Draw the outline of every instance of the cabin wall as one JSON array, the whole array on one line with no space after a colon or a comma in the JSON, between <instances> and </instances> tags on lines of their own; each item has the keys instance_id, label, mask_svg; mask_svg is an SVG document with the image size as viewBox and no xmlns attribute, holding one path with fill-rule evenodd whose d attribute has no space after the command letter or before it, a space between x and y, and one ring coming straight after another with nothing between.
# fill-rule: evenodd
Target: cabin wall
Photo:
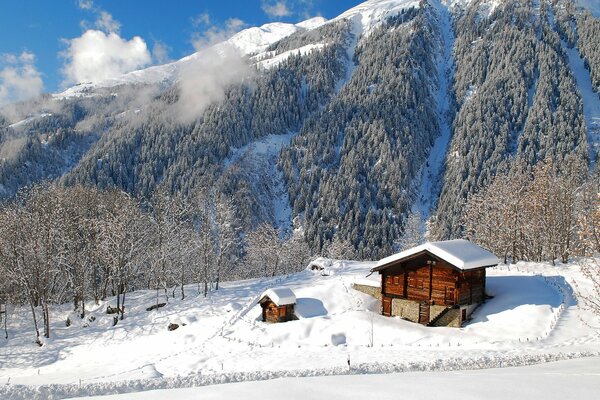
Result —
<instances>
[{"instance_id":1,"label":"cabin wall","mask_svg":"<svg viewBox=\"0 0 600 400\"><path fill-rule=\"evenodd\" d=\"M477 306L485 300L485 289L486 269L482 268L468 271L460 271L450 264L430 254L421 254L410 259L406 259L388 267L381 271L381 289L382 315L397 316L414 322L437 326L446 326L459 327L466 321Z\"/></svg>"},{"instance_id":2,"label":"cabin wall","mask_svg":"<svg viewBox=\"0 0 600 400\"><path fill-rule=\"evenodd\" d=\"M440 260L433 260L427 257L420 257L391 267L381 272L382 276L382 293L389 297L406 299L418 302L428 301L432 304L449 306L482 303L485 299L485 268L462 272L458 271L449 264ZM435 265L428 265L427 261L435 261Z\"/></svg>"},{"instance_id":3,"label":"cabin wall","mask_svg":"<svg viewBox=\"0 0 600 400\"><path fill-rule=\"evenodd\" d=\"M434 304L453 305L458 302L458 293L457 283L460 278L460 273L443 261L435 260L426 257L422 257L417 259L402 263L382 271L382 292L391 297L407 299L419 302L425 301L429 301ZM436 261L436 265L428 265L426 261Z\"/></svg>"},{"instance_id":4,"label":"cabin wall","mask_svg":"<svg viewBox=\"0 0 600 400\"><path fill-rule=\"evenodd\" d=\"M486 272L484 267L479 269L464 272L459 282L459 295L458 304L464 305L467 304L477 304L483 302L485 299L485 286Z\"/></svg>"},{"instance_id":5,"label":"cabin wall","mask_svg":"<svg viewBox=\"0 0 600 400\"><path fill-rule=\"evenodd\" d=\"M295 315L295 310L294 305L288 305L278 306L272 301L269 300L262 303L261 306L263 310L262 314L262 318L263 322L273 323L284 322L290 321L294 319Z\"/></svg>"}]
</instances>

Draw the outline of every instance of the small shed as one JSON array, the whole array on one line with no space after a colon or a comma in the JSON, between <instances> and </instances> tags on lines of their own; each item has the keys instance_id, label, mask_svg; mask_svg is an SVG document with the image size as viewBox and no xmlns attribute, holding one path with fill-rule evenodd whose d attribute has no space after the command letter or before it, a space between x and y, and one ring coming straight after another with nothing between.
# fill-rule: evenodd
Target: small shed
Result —
<instances>
[{"instance_id":1,"label":"small shed","mask_svg":"<svg viewBox=\"0 0 600 400\"><path fill-rule=\"evenodd\" d=\"M497 265L499 261L495 255L470 241L460 239L456 240L426 243L385 258L379 261L372 271L379 272L381 276L382 314L388 316L399 316L412 321L431 326L460 326L469 316L476 306L485 301L486 268Z\"/></svg>"},{"instance_id":2,"label":"small shed","mask_svg":"<svg viewBox=\"0 0 600 400\"><path fill-rule=\"evenodd\" d=\"M261 296L259 302L262 308L262 321L271 323L286 322L294 319L295 315L295 311L296 297L292 290L288 288L273 288L265 291Z\"/></svg>"}]
</instances>

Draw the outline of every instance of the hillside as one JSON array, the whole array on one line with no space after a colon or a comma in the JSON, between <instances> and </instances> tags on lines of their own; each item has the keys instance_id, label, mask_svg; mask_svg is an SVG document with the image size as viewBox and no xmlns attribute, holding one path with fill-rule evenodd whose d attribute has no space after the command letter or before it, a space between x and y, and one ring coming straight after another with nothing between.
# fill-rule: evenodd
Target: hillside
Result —
<instances>
[{"instance_id":1,"label":"hillside","mask_svg":"<svg viewBox=\"0 0 600 400\"><path fill-rule=\"evenodd\" d=\"M139 291L128 294L126 318L113 327L112 316L105 313L107 305L116 305L112 297L96 305L88 304L89 315L82 321L66 305L52 309L52 337L40 348L36 346L25 307L9 310L9 341L0 340L0 394L4 398L44 398L51 394L57 398L168 388L203 386L208 384L288 377L420 371L442 371L519 366L598 355L600 351L599 318L584 305L583 298L590 293L591 283L582 273L578 263L561 266L532 263L499 266L488 271L487 291L493 296L474 312L473 319L462 328L430 328L400 319L380 316L378 300L352 288L353 283L378 285L378 274L365 278L374 263L333 260L325 270L326 274L309 270L286 276L228 283L204 298L195 286L186 286L187 299L170 298L166 306L152 312L145 309L156 303L156 291ZM257 301L264 289L280 285L293 289L297 298L296 321L267 325L260 321L261 311ZM174 332L166 329L171 322L180 325ZM70 326L64 326L68 316L72 317Z\"/></svg>"},{"instance_id":2,"label":"hillside","mask_svg":"<svg viewBox=\"0 0 600 400\"><path fill-rule=\"evenodd\" d=\"M244 30L225 41L167 65L155 66L101 82L85 82L63 92L4 107L0 121L0 197L10 197L27 185L49 178L65 185L84 184L103 188L116 187L134 195L147 197L158 188L190 197L209 187L232 199L244 233L265 221L289 231L301 227L311 248L317 252L335 239L350 242L364 260L385 255L405 241L406 222L412 215L419 220L420 230L440 239L462 236L464 203L474 193L489 185L494 175L515 165L530 167L551 159L560 171L577 162L587 165L585 173L595 173L600 142L600 53L598 45L599 19L581 8L593 3L567 0L369 0L331 20L315 18L296 24L273 23Z\"/></svg>"}]
</instances>

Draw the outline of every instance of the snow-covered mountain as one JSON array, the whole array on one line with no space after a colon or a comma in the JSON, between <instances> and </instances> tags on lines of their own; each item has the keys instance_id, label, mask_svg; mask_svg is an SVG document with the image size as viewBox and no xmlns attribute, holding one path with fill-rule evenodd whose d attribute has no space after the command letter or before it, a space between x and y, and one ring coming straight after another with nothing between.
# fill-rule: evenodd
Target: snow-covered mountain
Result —
<instances>
[{"instance_id":1,"label":"snow-covered mountain","mask_svg":"<svg viewBox=\"0 0 600 400\"><path fill-rule=\"evenodd\" d=\"M116 186L133 194L148 195L158 186L189 195L200 187L214 187L235 201L246 230L265 220L286 228L303 226L308 242L317 250L337 236L350 241L366 258L387 252L403 240L407 219L418 218L422 234L427 220L432 233L440 237L458 236L466 197L488 184L497 171L513 160L533 165L548 157L561 162L568 156L585 161L591 170L596 168L600 139L600 49L597 33L598 20L581 12L580 5L594 11L595 2L564 0L369 0L329 20L314 18L296 24L272 23L243 30L229 39L174 62L136 71L104 81L81 83L65 91L12 107L6 118L0 118L0 196L12 196L21 187L50 177L66 184L90 184L105 187Z\"/></svg>"},{"instance_id":2,"label":"snow-covered mountain","mask_svg":"<svg viewBox=\"0 0 600 400\"><path fill-rule=\"evenodd\" d=\"M199 51L174 62L138 70L110 79L98 82L81 83L53 96L58 99L93 93L95 88L105 88L131 84L171 84L175 82L181 70L205 57L221 51L228 46L233 46L243 56L252 55L262 52L270 45L300 30L311 30L327 22L323 17L315 17L297 24L279 23L280 22L266 24L260 27L252 27L241 31L224 42L217 43L204 50Z\"/></svg>"},{"instance_id":3,"label":"snow-covered mountain","mask_svg":"<svg viewBox=\"0 0 600 400\"><path fill-rule=\"evenodd\" d=\"M211 52L225 46L234 46L244 56L257 56L264 52L268 46L301 30L313 30L329 22L324 17L316 17L294 24L275 22L256 27L245 29L223 42L211 45ZM174 83L181 68L185 65L196 61L206 55L207 51L203 50L173 62L130 72L114 78L98 82L81 83L55 95L57 99L93 92L93 88L103 88L131 84ZM380 23L406 9L420 6L422 0L368 0L331 20L350 19L357 22L358 34L366 34ZM468 8L473 2L485 16L489 16L497 7L501 5L503 0L437 0L432 3L438 3L452 10ZM590 0L577 0L578 5L596 15L600 14L600 4Z\"/></svg>"}]
</instances>

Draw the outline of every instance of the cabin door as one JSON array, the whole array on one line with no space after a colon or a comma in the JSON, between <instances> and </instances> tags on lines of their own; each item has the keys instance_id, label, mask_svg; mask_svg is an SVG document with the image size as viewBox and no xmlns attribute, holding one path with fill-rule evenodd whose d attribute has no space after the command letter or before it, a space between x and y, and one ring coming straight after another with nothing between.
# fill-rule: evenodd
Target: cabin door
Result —
<instances>
[{"instance_id":1,"label":"cabin door","mask_svg":"<svg viewBox=\"0 0 600 400\"><path fill-rule=\"evenodd\" d=\"M430 307L428 302L427 301L423 301L423 302L419 304L419 323L425 325L427 325L430 321Z\"/></svg>"},{"instance_id":2,"label":"cabin door","mask_svg":"<svg viewBox=\"0 0 600 400\"><path fill-rule=\"evenodd\" d=\"M391 316L391 298L384 296L382 296L382 315L387 316Z\"/></svg>"},{"instance_id":3,"label":"cabin door","mask_svg":"<svg viewBox=\"0 0 600 400\"><path fill-rule=\"evenodd\" d=\"M448 286L446 286L445 297L445 305L454 305L455 303L455 291L454 287Z\"/></svg>"}]
</instances>

